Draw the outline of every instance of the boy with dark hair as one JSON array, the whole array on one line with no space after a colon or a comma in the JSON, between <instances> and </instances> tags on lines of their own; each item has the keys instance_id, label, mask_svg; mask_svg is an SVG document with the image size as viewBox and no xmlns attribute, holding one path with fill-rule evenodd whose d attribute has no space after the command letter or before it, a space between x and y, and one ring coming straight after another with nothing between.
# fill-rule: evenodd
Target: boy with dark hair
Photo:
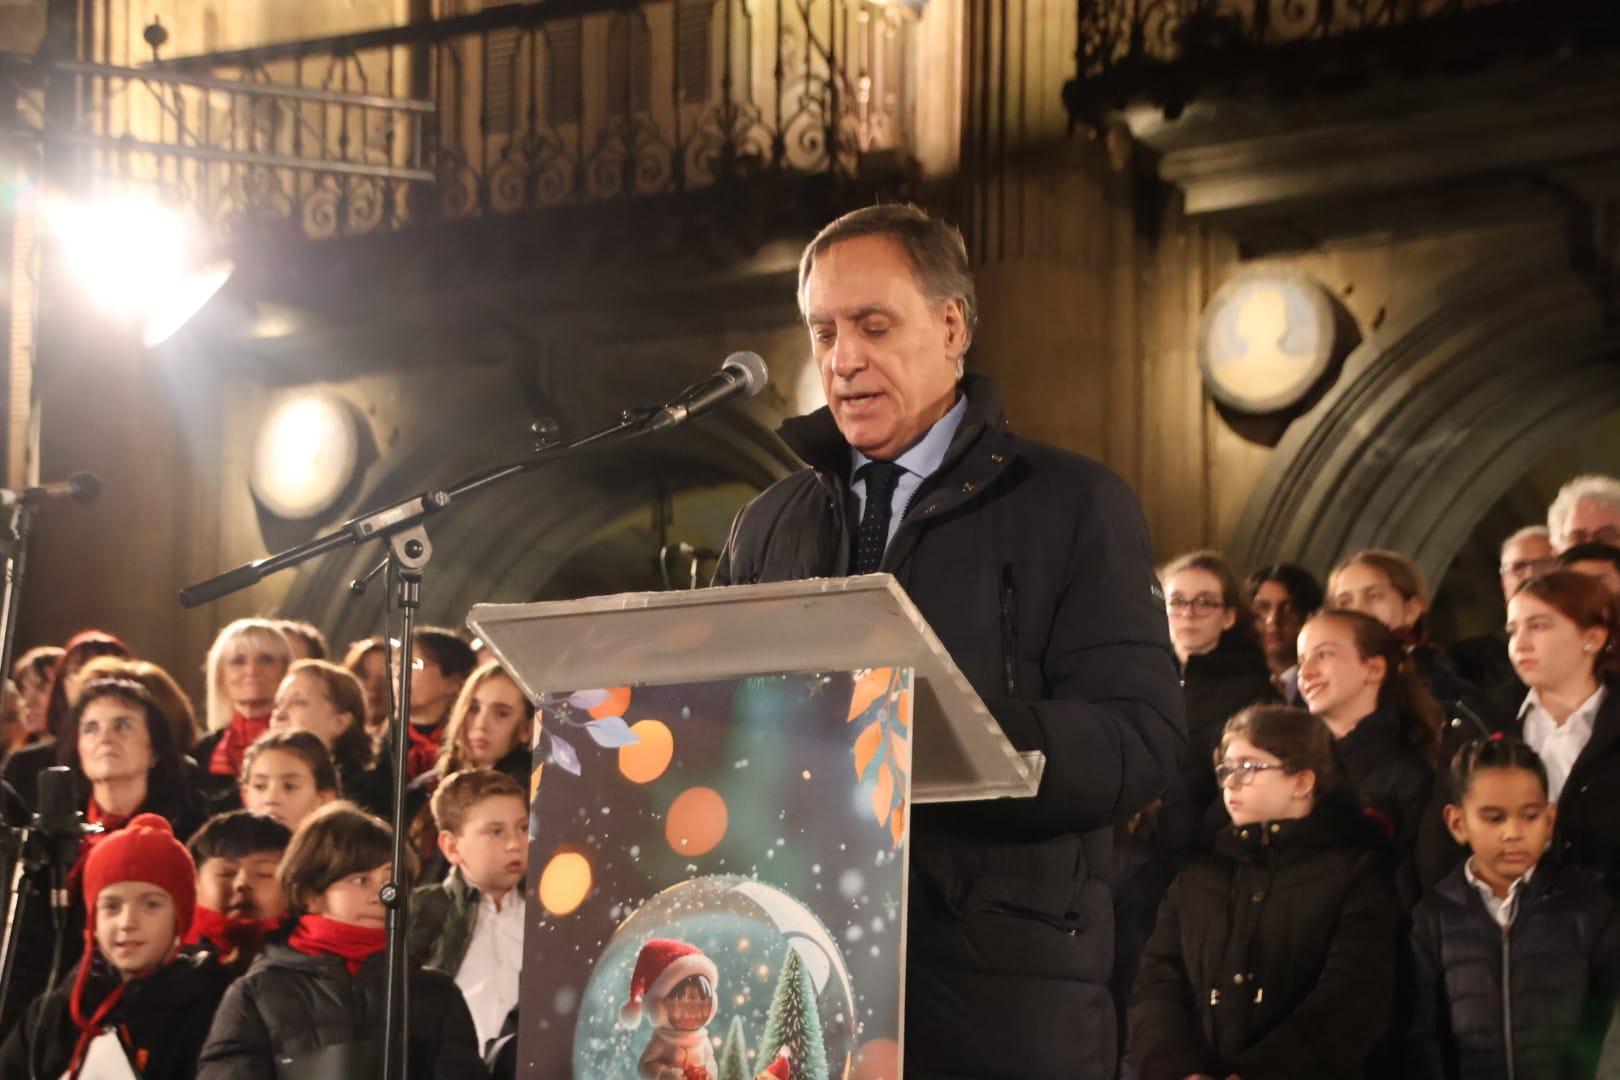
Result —
<instances>
[{"instance_id":1,"label":"boy with dark hair","mask_svg":"<svg viewBox=\"0 0 1620 1080\"><path fill-rule=\"evenodd\" d=\"M471 646L453 630L435 627L417 627L412 634L414 657L412 673L408 769L409 778L413 778L433 768L436 763L451 707L464 683L476 665L476 655Z\"/></svg>"},{"instance_id":2,"label":"boy with dark hair","mask_svg":"<svg viewBox=\"0 0 1620 1080\"><path fill-rule=\"evenodd\" d=\"M527 869L528 807L524 790L503 772L473 769L451 774L435 791L431 804L441 850L452 869L443 883L422 886L413 893L408 943L413 960L451 975L463 992L478 1032L480 1049L498 1035L509 1012L516 1006L523 945L523 879Z\"/></svg>"},{"instance_id":3,"label":"boy with dark hair","mask_svg":"<svg viewBox=\"0 0 1620 1080\"><path fill-rule=\"evenodd\" d=\"M287 903L276 872L292 834L288 827L268 816L240 810L212 816L191 838L188 847L196 866L197 907L186 944L207 944L216 950L221 961L236 974L245 972L262 947L265 936L278 927L287 914Z\"/></svg>"}]
</instances>

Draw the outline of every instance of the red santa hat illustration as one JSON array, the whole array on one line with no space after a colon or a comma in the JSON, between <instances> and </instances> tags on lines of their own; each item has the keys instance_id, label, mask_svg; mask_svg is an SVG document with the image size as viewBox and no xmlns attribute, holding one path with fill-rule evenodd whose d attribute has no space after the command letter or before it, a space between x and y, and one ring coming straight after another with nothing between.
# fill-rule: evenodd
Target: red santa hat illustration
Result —
<instances>
[{"instance_id":1,"label":"red santa hat illustration","mask_svg":"<svg viewBox=\"0 0 1620 1080\"><path fill-rule=\"evenodd\" d=\"M644 1000L650 998L657 1006L676 986L693 975L705 975L712 987L718 983L716 965L695 946L675 940L654 938L647 941L641 948L632 976L628 1001L621 1007L619 1015L621 1023L627 1030L638 1027L642 1017Z\"/></svg>"},{"instance_id":2,"label":"red santa hat illustration","mask_svg":"<svg viewBox=\"0 0 1620 1080\"><path fill-rule=\"evenodd\" d=\"M791 1080L791 1066L787 1051L785 1049L780 1052L773 1063L757 1075L756 1080Z\"/></svg>"}]
</instances>

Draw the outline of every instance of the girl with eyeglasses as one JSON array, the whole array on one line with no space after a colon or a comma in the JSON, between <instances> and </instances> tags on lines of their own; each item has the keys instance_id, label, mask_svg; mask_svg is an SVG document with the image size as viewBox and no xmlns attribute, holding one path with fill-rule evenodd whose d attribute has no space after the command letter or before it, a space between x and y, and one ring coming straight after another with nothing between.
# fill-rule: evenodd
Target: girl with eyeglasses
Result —
<instances>
[{"instance_id":1,"label":"girl with eyeglasses","mask_svg":"<svg viewBox=\"0 0 1620 1080\"><path fill-rule=\"evenodd\" d=\"M1237 577L1223 558L1213 551L1197 551L1176 558L1161 569L1160 577L1165 596L1172 644L1180 664L1188 723L1188 741L1181 771L1196 822L1218 801L1207 764L1229 717L1247 706L1279 701Z\"/></svg>"},{"instance_id":2,"label":"girl with eyeglasses","mask_svg":"<svg viewBox=\"0 0 1620 1080\"><path fill-rule=\"evenodd\" d=\"M1219 834L1214 852L1189 863L1170 887L1142 962L1130 1007L1127 1073L1143 1080L1341 1078L1367 1076L1366 1060L1388 1025L1394 988L1399 910L1387 840L1356 806L1335 757L1333 738L1323 724L1302 710L1267 705L1244 710L1227 723L1214 758L1231 824Z\"/></svg>"}]
</instances>

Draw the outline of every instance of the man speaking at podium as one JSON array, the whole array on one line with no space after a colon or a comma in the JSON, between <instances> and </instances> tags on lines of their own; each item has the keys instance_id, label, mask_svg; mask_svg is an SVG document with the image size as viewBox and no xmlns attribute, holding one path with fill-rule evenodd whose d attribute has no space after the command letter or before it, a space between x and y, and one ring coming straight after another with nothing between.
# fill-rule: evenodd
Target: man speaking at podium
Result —
<instances>
[{"instance_id":1,"label":"man speaking at podium","mask_svg":"<svg viewBox=\"0 0 1620 1080\"><path fill-rule=\"evenodd\" d=\"M1035 797L921 806L913 809L906 979L905 1075L910 1080L932 1077L1112 1079L1116 1065L1116 1024L1108 984L1114 955L1109 886L1113 830L1165 791L1185 740L1182 698L1141 509L1127 484L1097 462L1011 435L990 381L962 373L977 316L964 241L955 229L912 206L886 205L857 210L831 223L807 247L800 264L799 300L829 406L783 423L779 434L809 467L773 485L740 512L720 561L715 584L743 584L884 571L896 576L1017 749L1045 752L1044 778Z\"/></svg>"}]
</instances>

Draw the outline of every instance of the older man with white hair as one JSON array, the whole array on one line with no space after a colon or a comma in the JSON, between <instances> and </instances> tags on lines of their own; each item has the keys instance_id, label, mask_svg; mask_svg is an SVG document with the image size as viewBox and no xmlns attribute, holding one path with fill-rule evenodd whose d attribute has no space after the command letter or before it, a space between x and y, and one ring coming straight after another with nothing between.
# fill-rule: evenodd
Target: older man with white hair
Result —
<instances>
[{"instance_id":1,"label":"older man with white hair","mask_svg":"<svg viewBox=\"0 0 1620 1080\"><path fill-rule=\"evenodd\" d=\"M1620 547L1620 479L1600 474L1579 475L1564 484L1549 507L1547 525L1554 548L1560 555L1573 545L1596 542Z\"/></svg>"}]
</instances>

